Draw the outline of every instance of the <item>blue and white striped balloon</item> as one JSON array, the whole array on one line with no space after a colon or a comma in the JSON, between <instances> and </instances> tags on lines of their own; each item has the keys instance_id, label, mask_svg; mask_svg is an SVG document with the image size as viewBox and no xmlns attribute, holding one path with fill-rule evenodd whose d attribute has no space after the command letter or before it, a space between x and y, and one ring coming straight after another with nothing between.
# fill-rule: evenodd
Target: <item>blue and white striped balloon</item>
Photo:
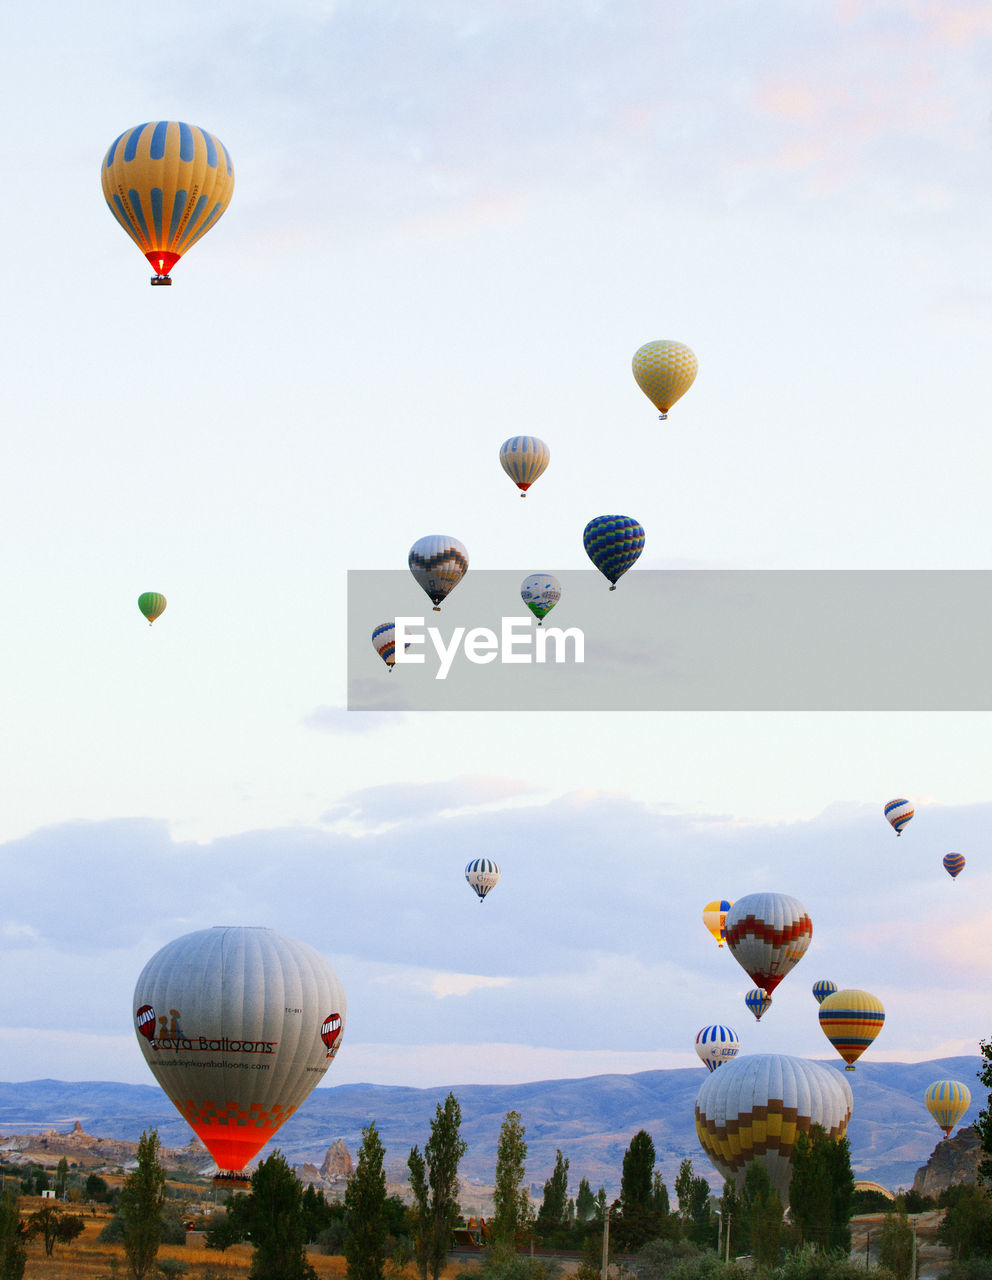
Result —
<instances>
[{"instance_id":1,"label":"blue and white striped balloon","mask_svg":"<svg viewBox=\"0 0 992 1280\"><path fill-rule=\"evenodd\" d=\"M546 468L550 459L550 452L546 443L538 438L529 436L518 436L506 440L500 448L499 459L504 471L522 492L521 496L525 497L527 490Z\"/></svg>"},{"instance_id":2,"label":"blue and white striped balloon","mask_svg":"<svg viewBox=\"0 0 992 1280\"><path fill-rule=\"evenodd\" d=\"M737 1034L730 1028L720 1025L712 1025L703 1028L697 1033L695 1044L697 1054L710 1072L737 1056L740 1049L740 1044Z\"/></svg>"},{"instance_id":3,"label":"blue and white striped balloon","mask_svg":"<svg viewBox=\"0 0 992 1280\"><path fill-rule=\"evenodd\" d=\"M486 858L478 858L468 863L465 869L465 878L478 896L481 902L500 879L500 870L498 866L493 860Z\"/></svg>"}]
</instances>

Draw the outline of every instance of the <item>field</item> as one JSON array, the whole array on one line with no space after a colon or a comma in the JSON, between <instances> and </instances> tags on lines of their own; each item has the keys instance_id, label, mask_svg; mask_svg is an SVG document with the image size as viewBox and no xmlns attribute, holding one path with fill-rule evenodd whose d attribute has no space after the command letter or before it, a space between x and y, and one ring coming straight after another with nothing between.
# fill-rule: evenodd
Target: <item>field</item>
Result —
<instances>
[{"instance_id":1,"label":"field","mask_svg":"<svg viewBox=\"0 0 992 1280\"><path fill-rule=\"evenodd\" d=\"M69 1211L82 1213L85 1225L84 1233L70 1246L55 1245L53 1256L46 1258L42 1239L38 1238L29 1243L25 1280L126 1280L129 1274L122 1246L97 1242L97 1237L109 1218L109 1214L98 1209L95 1217L89 1208L76 1210L73 1206L65 1206ZM158 1257L160 1261L169 1258L180 1259L188 1265L187 1280L246 1280L251 1262L251 1248L247 1245L232 1246L223 1252L196 1247L162 1245ZM333 1277L342 1280L345 1275L345 1260L341 1257L331 1257L311 1252L309 1259L320 1280ZM21 1210L23 1217L45 1202L31 1197L22 1197ZM447 1267L441 1280L453 1280L458 1267Z\"/></svg>"}]
</instances>

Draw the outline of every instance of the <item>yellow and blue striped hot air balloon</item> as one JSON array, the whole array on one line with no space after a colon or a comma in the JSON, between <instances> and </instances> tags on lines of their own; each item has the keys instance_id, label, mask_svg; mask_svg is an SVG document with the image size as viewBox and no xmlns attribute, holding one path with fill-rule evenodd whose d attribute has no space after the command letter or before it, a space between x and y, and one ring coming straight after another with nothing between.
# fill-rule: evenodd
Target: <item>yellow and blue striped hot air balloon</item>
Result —
<instances>
[{"instance_id":1,"label":"yellow and blue striped hot air balloon","mask_svg":"<svg viewBox=\"0 0 992 1280\"><path fill-rule=\"evenodd\" d=\"M500 448L499 459L504 471L522 492L520 496L525 497L527 490L546 468L550 459L550 452L546 442L531 436L518 436L506 440Z\"/></svg>"},{"instance_id":2,"label":"yellow and blue striped hot air balloon","mask_svg":"<svg viewBox=\"0 0 992 1280\"><path fill-rule=\"evenodd\" d=\"M924 1096L925 1105L939 1127L944 1131L945 1137L949 1136L952 1129L964 1115L970 1105L971 1099L970 1091L966 1085L958 1081L944 1080L932 1083L926 1090Z\"/></svg>"},{"instance_id":3,"label":"yellow and blue striped hot air balloon","mask_svg":"<svg viewBox=\"0 0 992 1280\"><path fill-rule=\"evenodd\" d=\"M169 273L179 258L216 224L230 203L234 186L233 164L224 144L201 128L178 121L145 122L124 132L112 143L101 166L102 189L110 211L157 272L151 284L171 284Z\"/></svg>"},{"instance_id":4,"label":"yellow and blue striped hot air balloon","mask_svg":"<svg viewBox=\"0 0 992 1280\"><path fill-rule=\"evenodd\" d=\"M964 868L966 861L962 854L956 853L949 853L943 857L942 862L943 867L952 878L956 878Z\"/></svg>"},{"instance_id":5,"label":"yellow and blue striped hot air balloon","mask_svg":"<svg viewBox=\"0 0 992 1280\"><path fill-rule=\"evenodd\" d=\"M639 387L659 411L660 420L665 420L671 407L681 398L694 382L698 369L698 363L695 355L689 347L682 343L668 340L660 340L643 344L632 357L632 369L634 377Z\"/></svg>"},{"instance_id":6,"label":"yellow and blue striped hot air balloon","mask_svg":"<svg viewBox=\"0 0 992 1280\"><path fill-rule=\"evenodd\" d=\"M768 992L763 988L753 988L745 995L746 1006L758 1022L770 1006L773 1000Z\"/></svg>"},{"instance_id":7,"label":"yellow and blue striped hot air balloon","mask_svg":"<svg viewBox=\"0 0 992 1280\"><path fill-rule=\"evenodd\" d=\"M822 1004L824 999L838 990L837 985L833 982L829 980L819 980L813 984L812 992L818 1004Z\"/></svg>"},{"instance_id":8,"label":"yellow and blue striped hot air balloon","mask_svg":"<svg viewBox=\"0 0 992 1280\"><path fill-rule=\"evenodd\" d=\"M825 1035L846 1063L846 1070L855 1070L854 1063L873 1042L884 1024L885 1016L883 1003L871 993L855 989L843 989L830 994L820 1004L818 1015L820 1025Z\"/></svg>"}]
</instances>

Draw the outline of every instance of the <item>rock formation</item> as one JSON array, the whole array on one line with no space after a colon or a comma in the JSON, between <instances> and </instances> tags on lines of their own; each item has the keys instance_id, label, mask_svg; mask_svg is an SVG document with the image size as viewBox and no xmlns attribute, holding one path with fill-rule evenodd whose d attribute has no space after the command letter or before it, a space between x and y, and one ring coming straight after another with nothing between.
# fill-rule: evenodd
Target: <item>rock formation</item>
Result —
<instances>
[{"instance_id":1,"label":"rock formation","mask_svg":"<svg viewBox=\"0 0 992 1280\"><path fill-rule=\"evenodd\" d=\"M978 1183L978 1165L982 1155L980 1138L976 1126L970 1126L959 1131L954 1137L940 1141L924 1167L918 1169L911 1188L922 1195L937 1198L943 1190L952 1185Z\"/></svg>"}]
</instances>

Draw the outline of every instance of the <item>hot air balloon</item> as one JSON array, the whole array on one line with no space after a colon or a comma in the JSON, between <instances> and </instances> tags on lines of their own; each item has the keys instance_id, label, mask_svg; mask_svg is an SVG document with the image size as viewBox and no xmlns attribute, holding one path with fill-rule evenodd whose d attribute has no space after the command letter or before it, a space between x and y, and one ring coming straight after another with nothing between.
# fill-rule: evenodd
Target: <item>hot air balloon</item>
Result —
<instances>
[{"instance_id":1,"label":"hot air balloon","mask_svg":"<svg viewBox=\"0 0 992 1280\"><path fill-rule=\"evenodd\" d=\"M881 1001L869 992L853 989L842 989L828 995L820 1004L818 1015L822 1030L847 1065L845 1069L853 1071L855 1062L874 1040L881 1029L885 1018L884 1008Z\"/></svg>"},{"instance_id":2,"label":"hot air balloon","mask_svg":"<svg viewBox=\"0 0 992 1280\"><path fill-rule=\"evenodd\" d=\"M545 470L550 459L550 452L546 442L531 436L518 436L506 440L500 448L499 459L504 471L521 491L521 496L526 498L526 491Z\"/></svg>"},{"instance_id":3,"label":"hot air balloon","mask_svg":"<svg viewBox=\"0 0 992 1280\"><path fill-rule=\"evenodd\" d=\"M228 150L217 138L196 126L174 121L155 121L136 126L122 133L111 145L101 166L102 192L113 215L149 261L156 273L152 285L171 285L170 271L178 260L219 220L231 201L235 174Z\"/></svg>"},{"instance_id":4,"label":"hot air balloon","mask_svg":"<svg viewBox=\"0 0 992 1280\"><path fill-rule=\"evenodd\" d=\"M493 860L486 858L479 858L469 862L465 869L465 877L469 884L478 896L481 902L495 886L500 878L500 870L498 866Z\"/></svg>"},{"instance_id":5,"label":"hot air balloon","mask_svg":"<svg viewBox=\"0 0 992 1280\"><path fill-rule=\"evenodd\" d=\"M726 918L726 941L731 953L757 986L765 989L770 996L777 986L804 955L811 941L812 927L810 919L801 903L787 895L775 893L755 893L736 900Z\"/></svg>"},{"instance_id":6,"label":"hot air balloon","mask_svg":"<svg viewBox=\"0 0 992 1280\"><path fill-rule=\"evenodd\" d=\"M914 816L914 810L911 802L903 798L898 798L890 801L884 806L884 815L894 829L897 836L901 835L903 829Z\"/></svg>"},{"instance_id":7,"label":"hot air balloon","mask_svg":"<svg viewBox=\"0 0 992 1280\"><path fill-rule=\"evenodd\" d=\"M138 606L140 611L149 622L149 627L163 613L166 607L166 597L160 593L154 592L143 592L138 599Z\"/></svg>"},{"instance_id":8,"label":"hot air balloon","mask_svg":"<svg viewBox=\"0 0 992 1280\"><path fill-rule=\"evenodd\" d=\"M378 625L373 631L371 637L373 646L380 657L387 666L391 673L395 662L395 622L391 620Z\"/></svg>"},{"instance_id":9,"label":"hot air balloon","mask_svg":"<svg viewBox=\"0 0 992 1280\"><path fill-rule=\"evenodd\" d=\"M944 1080L932 1083L926 1090L924 1096L925 1105L937 1124L944 1132L945 1137L949 1137L951 1130L963 1116L970 1106L971 1098L970 1089L964 1084L956 1081Z\"/></svg>"},{"instance_id":10,"label":"hot air balloon","mask_svg":"<svg viewBox=\"0 0 992 1280\"><path fill-rule=\"evenodd\" d=\"M561 597L561 585L557 579L548 574L534 574L526 577L521 585L521 597L528 608L538 619L538 625L542 625L542 620L554 607Z\"/></svg>"},{"instance_id":11,"label":"hot air balloon","mask_svg":"<svg viewBox=\"0 0 992 1280\"><path fill-rule=\"evenodd\" d=\"M720 899L709 902L704 908L702 914L702 920L704 925L717 942L718 947L722 948L725 937L725 923L727 913L733 904L729 901Z\"/></svg>"},{"instance_id":12,"label":"hot air balloon","mask_svg":"<svg viewBox=\"0 0 992 1280\"><path fill-rule=\"evenodd\" d=\"M829 995L837 991L837 985L829 980L819 980L812 986L812 992L818 1004L822 1004L823 1000Z\"/></svg>"},{"instance_id":13,"label":"hot air balloon","mask_svg":"<svg viewBox=\"0 0 992 1280\"><path fill-rule=\"evenodd\" d=\"M695 1105L696 1134L707 1157L724 1178L741 1190L749 1167L755 1160L762 1160L773 1186L778 1190L783 1206L788 1205L794 1145L798 1132L807 1132L817 1123L830 1137L843 1138L854 1107L850 1084L841 1072L806 1060L782 1055L761 1054L740 1056L706 1078L698 1092Z\"/></svg>"},{"instance_id":14,"label":"hot air balloon","mask_svg":"<svg viewBox=\"0 0 992 1280\"><path fill-rule=\"evenodd\" d=\"M610 590L615 590L617 581L636 561L644 548L645 534L643 527L631 517L620 515L603 515L590 520L583 533L583 542L587 554L597 568L612 583Z\"/></svg>"},{"instance_id":15,"label":"hot air balloon","mask_svg":"<svg viewBox=\"0 0 992 1280\"><path fill-rule=\"evenodd\" d=\"M468 553L463 544L456 539L445 535L429 535L420 539L411 547L408 557L409 569L418 583L432 600L435 611L440 611L440 604L461 580L468 570Z\"/></svg>"},{"instance_id":16,"label":"hot air balloon","mask_svg":"<svg viewBox=\"0 0 992 1280\"><path fill-rule=\"evenodd\" d=\"M718 1067L728 1062L738 1054L740 1047L738 1036L732 1029L721 1025L712 1025L703 1028L698 1032L695 1041L696 1052L710 1073Z\"/></svg>"},{"instance_id":17,"label":"hot air balloon","mask_svg":"<svg viewBox=\"0 0 992 1280\"><path fill-rule=\"evenodd\" d=\"M745 1003L750 1012L754 1015L756 1021L760 1021L761 1018L771 1005L772 1000L767 990L760 988L753 988L745 995Z\"/></svg>"},{"instance_id":18,"label":"hot air balloon","mask_svg":"<svg viewBox=\"0 0 992 1280\"><path fill-rule=\"evenodd\" d=\"M962 871L965 865L966 861L964 857L957 853L949 853L943 857L942 862L943 867L952 878L956 878L958 874Z\"/></svg>"},{"instance_id":19,"label":"hot air balloon","mask_svg":"<svg viewBox=\"0 0 992 1280\"><path fill-rule=\"evenodd\" d=\"M330 963L311 946L263 927L218 927L190 933L167 944L148 961L137 980L134 999L139 1047L155 1078L223 1170L240 1172L303 1102L325 1074L340 1045L346 1013L345 992ZM157 1012L157 1031L148 1036L148 1011Z\"/></svg>"},{"instance_id":20,"label":"hot air balloon","mask_svg":"<svg viewBox=\"0 0 992 1280\"><path fill-rule=\"evenodd\" d=\"M635 352L632 362L633 375L639 387L659 411L660 420L665 420L669 410L694 382L699 367L696 357L690 348L680 342L661 340L644 344Z\"/></svg>"}]
</instances>

